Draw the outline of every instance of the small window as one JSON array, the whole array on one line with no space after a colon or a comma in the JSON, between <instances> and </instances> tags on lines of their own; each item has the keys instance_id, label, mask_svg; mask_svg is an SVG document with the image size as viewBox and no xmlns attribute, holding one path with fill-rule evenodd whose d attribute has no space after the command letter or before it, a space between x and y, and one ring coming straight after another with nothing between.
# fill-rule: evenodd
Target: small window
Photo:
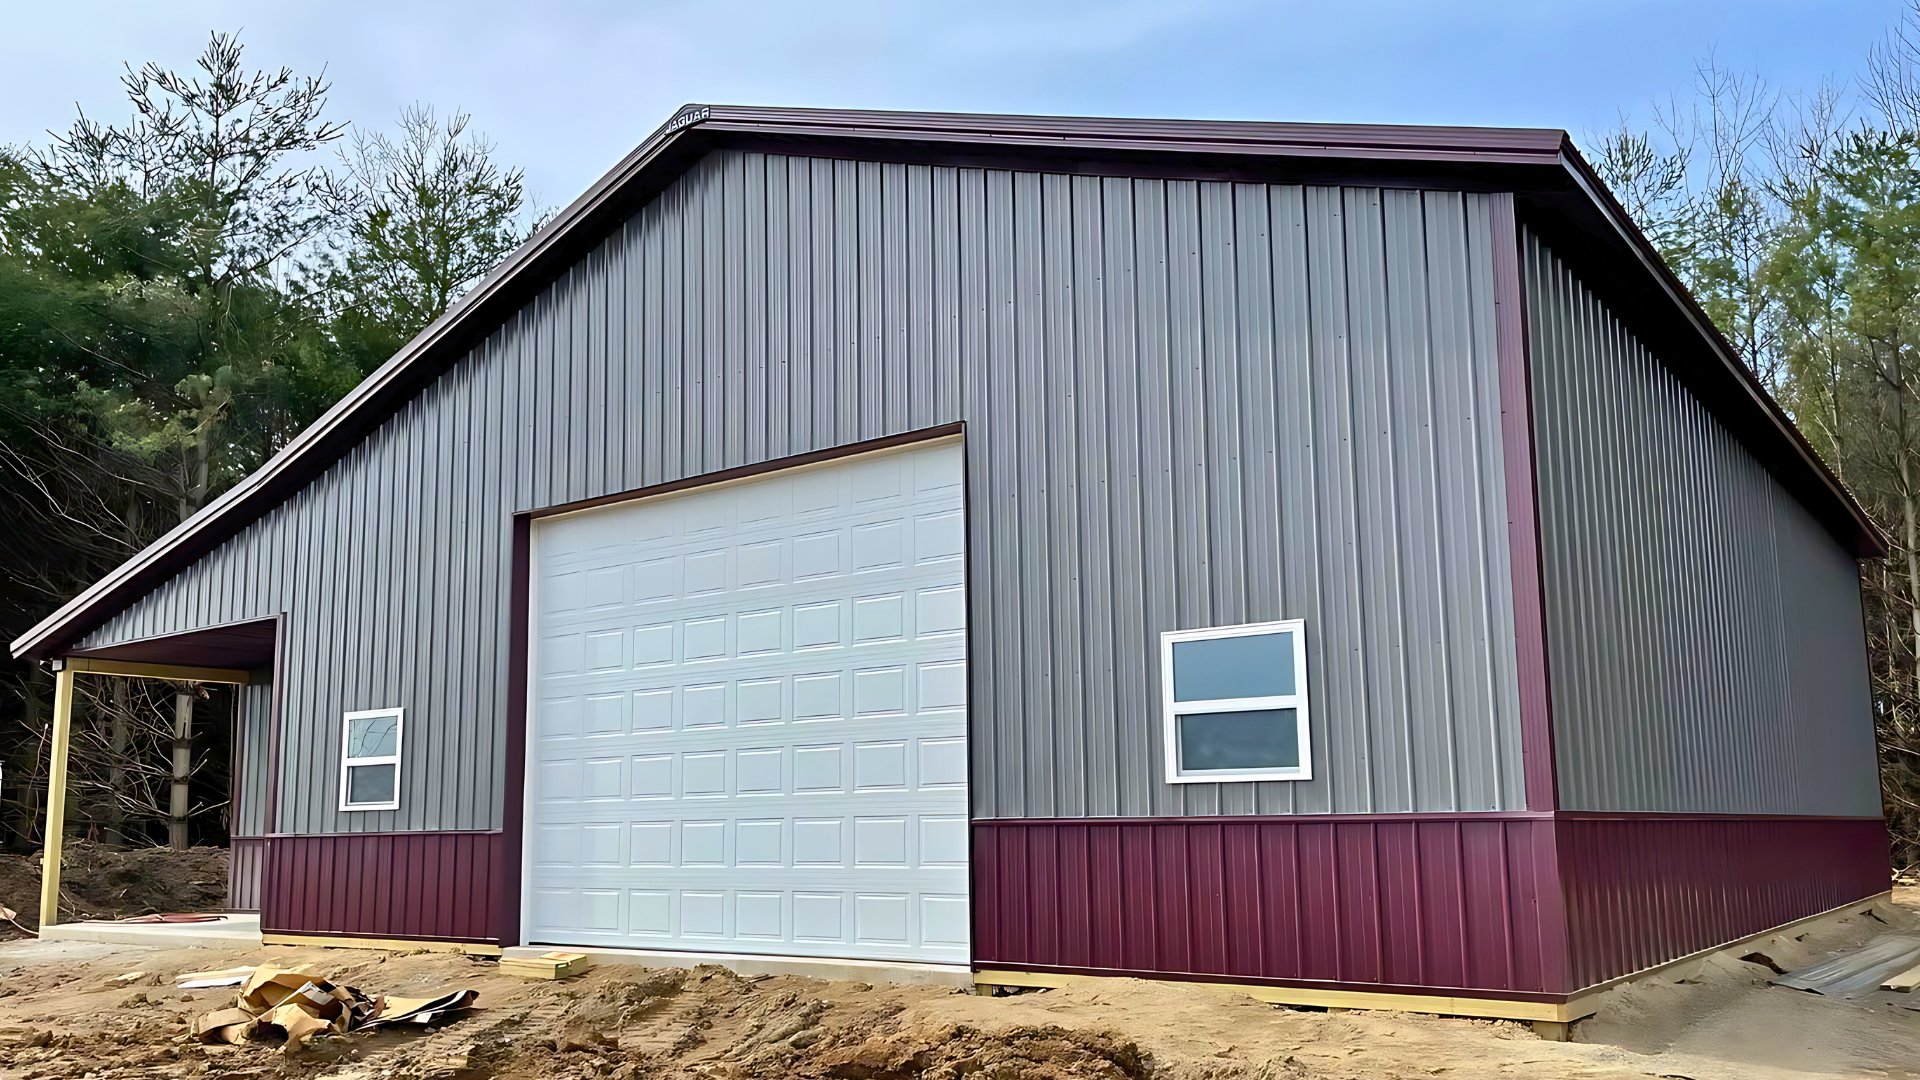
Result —
<instances>
[{"instance_id":1,"label":"small window","mask_svg":"<svg viewBox=\"0 0 1920 1080\"><path fill-rule=\"evenodd\" d=\"M344 742L341 810L390 810L399 808L398 776L404 711L398 708L346 713L344 719Z\"/></svg>"},{"instance_id":2,"label":"small window","mask_svg":"<svg viewBox=\"0 0 1920 1080\"><path fill-rule=\"evenodd\" d=\"M1311 779L1311 766L1303 620L1275 622L1162 633L1162 676L1168 783Z\"/></svg>"}]
</instances>

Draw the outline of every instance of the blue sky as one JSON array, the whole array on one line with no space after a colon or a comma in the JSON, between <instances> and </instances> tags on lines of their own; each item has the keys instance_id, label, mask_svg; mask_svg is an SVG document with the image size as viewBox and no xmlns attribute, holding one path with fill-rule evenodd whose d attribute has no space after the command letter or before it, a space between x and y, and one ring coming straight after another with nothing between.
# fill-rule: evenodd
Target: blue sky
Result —
<instances>
[{"instance_id":1,"label":"blue sky","mask_svg":"<svg viewBox=\"0 0 1920 1080\"><path fill-rule=\"evenodd\" d=\"M279 3L4 0L10 48L0 70L0 143L34 142L71 121L76 103L104 119L125 113L115 80L123 61L189 64L210 29L242 29L252 64L328 70L335 117L385 127L402 106L417 101L467 110L547 205L567 202L684 102L1319 121L1550 126L1581 132L1611 126L1622 111L1646 117L1652 100L1687 90L1695 60L1712 51L1723 66L1760 72L1781 88L1812 88L1825 76L1848 79L1902 9L1904 0L1652 0L1416 3L1405 0L1321 0L1317 2L988 0L958 3L812 2L617 3L600 0Z\"/></svg>"}]
</instances>

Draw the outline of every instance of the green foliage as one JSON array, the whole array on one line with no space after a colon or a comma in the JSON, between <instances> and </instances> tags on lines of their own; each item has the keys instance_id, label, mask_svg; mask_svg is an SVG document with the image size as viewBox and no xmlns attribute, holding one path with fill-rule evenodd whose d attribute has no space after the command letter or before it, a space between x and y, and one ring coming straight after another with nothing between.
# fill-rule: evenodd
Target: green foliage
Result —
<instances>
[{"instance_id":1,"label":"green foliage","mask_svg":"<svg viewBox=\"0 0 1920 1080\"><path fill-rule=\"evenodd\" d=\"M442 123L431 108L417 105L402 112L397 140L381 133L356 135L343 158L344 171L327 188L336 215L347 223L348 245L328 284L346 302L334 325L342 345L365 357L383 357L445 312L466 285L482 276L527 238L525 179L519 169L503 169L492 160L492 146L482 138L465 134L471 118L458 112Z\"/></svg>"},{"instance_id":2,"label":"green foliage","mask_svg":"<svg viewBox=\"0 0 1920 1080\"><path fill-rule=\"evenodd\" d=\"M150 64L123 73L130 118L113 124L82 115L45 147L0 148L0 518L13 526L0 531L0 631L9 639L258 467L447 307L530 232L522 174L496 165L486 140L466 133L466 115L441 123L423 106L402 114L399 135L355 134L325 116L327 83L290 71L249 71L238 38L215 34L188 73ZM27 667L10 665L0 707L34 731L45 689ZM8 779L36 775L30 738L5 765Z\"/></svg>"}]
</instances>

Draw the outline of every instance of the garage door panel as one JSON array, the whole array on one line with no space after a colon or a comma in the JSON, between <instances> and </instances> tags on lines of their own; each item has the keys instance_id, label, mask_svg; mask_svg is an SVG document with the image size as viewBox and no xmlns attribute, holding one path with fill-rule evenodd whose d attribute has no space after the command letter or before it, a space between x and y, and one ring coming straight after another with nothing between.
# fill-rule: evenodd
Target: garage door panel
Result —
<instances>
[{"instance_id":1,"label":"garage door panel","mask_svg":"<svg viewBox=\"0 0 1920 1080\"><path fill-rule=\"evenodd\" d=\"M581 734L548 736L540 740L539 755L543 763L605 758L624 754L630 756L717 751L759 751L774 747L789 747L796 759L804 754L819 767L861 758L877 769L886 755L885 746L904 747L917 775L925 765L935 774L947 777L932 783L953 783L952 766L964 736L953 734L951 718L925 712L832 718L809 722L723 725L707 728L687 728L628 736ZM816 789L822 785L812 782L804 786ZM860 786L876 786L871 780Z\"/></svg>"},{"instance_id":2,"label":"garage door panel","mask_svg":"<svg viewBox=\"0 0 1920 1080\"><path fill-rule=\"evenodd\" d=\"M965 877L955 879L952 891L900 887L900 883L879 882L848 888L844 875L815 874L796 880L756 882L743 880L734 888L714 888L692 879L666 878L640 886L610 878L562 889L538 889L535 909L557 917L555 922L533 924L536 930L581 934L589 940L611 944L620 936L637 935L659 938L759 938L778 943L851 944L866 942L881 946L871 953L881 958L964 962L967 958ZM782 953L846 956L847 951L803 948Z\"/></svg>"},{"instance_id":3,"label":"garage door panel","mask_svg":"<svg viewBox=\"0 0 1920 1080\"><path fill-rule=\"evenodd\" d=\"M814 650L877 645L961 632L964 627L964 592L958 583L925 580L926 574L862 581L856 592L843 580L809 588L788 587L760 592L740 589L726 594L731 607L680 605L630 613L634 618L611 619L606 612L587 612L573 619L543 619L542 670L547 677L575 675L584 669L563 662L556 649L587 649L586 638L619 644L623 666L671 665L725 657L733 659L787 649ZM717 644L724 652L710 652Z\"/></svg>"},{"instance_id":4,"label":"garage door panel","mask_svg":"<svg viewBox=\"0 0 1920 1080\"><path fill-rule=\"evenodd\" d=\"M893 876L853 874L842 868L823 868L806 868L775 874L753 874L743 869L729 875L726 884L718 890L724 892L744 891L790 895L796 892L884 893L902 895L964 895L968 886L965 870ZM698 868L660 870L646 875L644 882L615 871L586 870L575 876L565 887L572 890L587 889L632 888L670 890L715 890L713 875L700 872Z\"/></svg>"},{"instance_id":5,"label":"garage door panel","mask_svg":"<svg viewBox=\"0 0 1920 1080\"><path fill-rule=\"evenodd\" d=\"M670 499L592 511L540 525L532 839L529 920L537 940L566 944L642 937L652 946L959 962L967 960L965 601L959 447L951 445L858 460Z\"/></svg>"},{"instance_id":6,"label":"garage door panel","mask_svg":"<svg viewBox=\"0 0 1920 1080\"><path fill-rule=\"evenodd\" d=\"M629 735L636 749L720 729L811 731L860 729L864 725L953 724L965 705L965 661L956 659L920 660L910 653L871 658L872 662L831 667L809 662L791 662L785 670L771 665L685 673L677 683L654 677L632 677L623 688L604 683L580 687L577 693L548 697L536 705L535 738L545 743L584 738L604 742Z\"/></svg>"},{"instance_id":7,"label":"garage door panel","mask_svg":"<svg viewBox=\"0 0 1920 1080\"><path fill-rule=\"evenodd\" d=\"M672 540L652 540L566 552L542 550L543 584L540 613L567 619L585 618L619 604L653 605L711 597L721 592L763 590L775 585L806 587L833 575L874 581L933 565L960 561L964 547L964 514L957 505L930 508L865 510L831 524L782 521L693 544L685 552L663 553L659 546ZM597 509L563 521L568 528L585 516L611 512Z\"/></svg>"},{"instance_id":8,"label":"garage door panel","mask_svg":"<svg viewBox=\"0 0 1920 1080\"><path fill-rule=\"evenodd\" d=\"M852 793L837 790L829 792L803 792L793 795L692 797L585 799L569 796L541 799L538 811L540 822L575 822L595 820L673 820L704 816L712 805L725 803L728 813L762 813L765 806L779 806L788 817L794 814L842 817L890 812L909 813L947 813L953 808L953 792L942 790L863 791Z\"/></svg>"},{"instance_id":9,"label":"garage door panel","mask_svg":"<svg viewBox=\"0 0 1920 1080\"><path fill-rule=\"evenodd\" d=\"M804 713L781 712L784 719L852 711L853 704L836 698L822 702L816 694L864 681L877 691L890 676L898 679L903 690L935 690L927 708L959 707L965 698L954 693L960 686L941 681L964 675L964 660L955 655L963 649L962 635L954 634L944 640L891 643L864 649L822 651L795 649L777 657L735 657L725 663L680 665L656 669L645 665L614 678L556 676L546 681L540 709L576 698L599 700L601 709L618 707L614 697L682 690L690 686L725 686L731 696L746 684L750 703L757 687L782 686L784 694L801 688L813 691ZM902 707L919 707L920 702L903 702ZM790 703L783 698L781 709L787 710ZM560 709L585 707L559 704Z\"/></svg>"}]
</instances>

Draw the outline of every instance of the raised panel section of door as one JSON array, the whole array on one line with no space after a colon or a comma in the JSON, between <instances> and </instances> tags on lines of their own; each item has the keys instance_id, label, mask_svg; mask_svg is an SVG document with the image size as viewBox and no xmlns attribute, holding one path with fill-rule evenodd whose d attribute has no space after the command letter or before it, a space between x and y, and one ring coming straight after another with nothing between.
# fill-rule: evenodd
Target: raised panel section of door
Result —
<instances>
[{"instance_id":1,"label":"raised panel section of door","mask_svg":"<svg viewBox=\"0 0 1920 1080\"><path fill-rule=\"evenodd\" d=\"M962 963L968 961L964 535L959 445L948 444L876 455L552 519L537 525L528 931L534 942Z\"/></svg>"}]
</instances>

